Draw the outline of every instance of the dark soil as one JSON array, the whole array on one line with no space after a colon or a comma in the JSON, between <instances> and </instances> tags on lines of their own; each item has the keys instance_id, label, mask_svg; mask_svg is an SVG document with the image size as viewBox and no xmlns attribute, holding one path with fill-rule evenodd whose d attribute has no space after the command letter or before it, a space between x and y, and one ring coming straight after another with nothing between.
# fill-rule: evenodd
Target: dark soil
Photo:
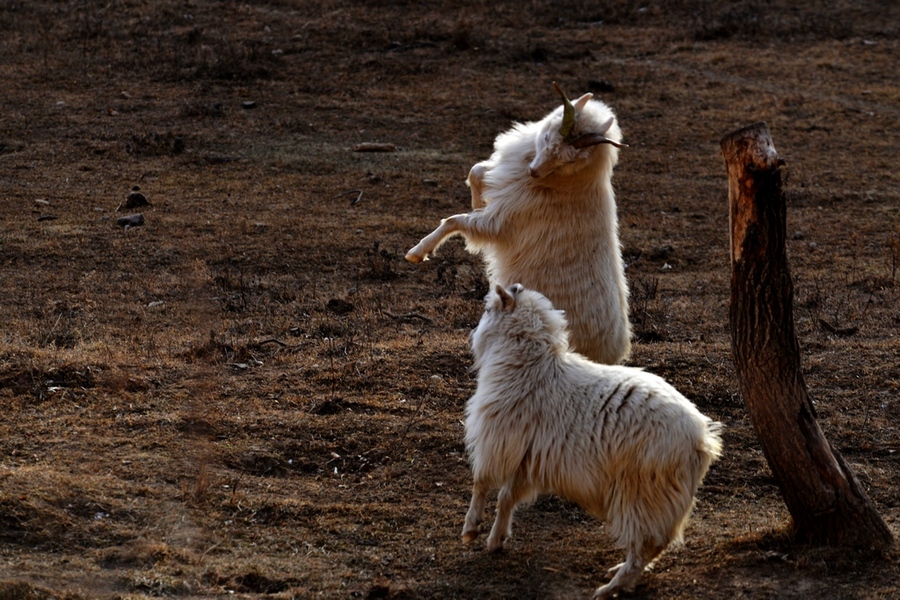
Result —
<instances>
[{"instance_id":1,"label":"dark soil","mask_svg":"<svg viewBox=\"0 0 900 600\"><path fill-rule=\"evenodd\" d=\"M638 598L895 598L900 596L899 554L804 546L790 540L790 519L741 401L730 354L727 187L719 139L738 127L765 120L787 165L789 255L803 369L824 435L850 464L895 537L900 536L900 102L900 6L895 2L633 2L289 1L133 0L61 2L38 0L0 3L0 599L197 597L280 598L587 598L621 556L602 526L575 506L549 496L520 511L507 550L495 556L459 540L471 480L462 442L462 414L474 384L466 336L480 316L486 285L480 260L455 239L424 265L406 264L403 254L444 217L469 207L465 176L513 121L538 119L556 106L554 79L574 97L591 90L616 110L627 142L614 177L636 338L631 364L664 376L710 416L725 423L725 452L702 487L684 546L666 553L632 596ZM354 152L360 143L392 144L394 152ZM139 212L144 225L123 228L116 220ZM150 204L124 206L135 185Z\"/></svg>"}]
</instances>

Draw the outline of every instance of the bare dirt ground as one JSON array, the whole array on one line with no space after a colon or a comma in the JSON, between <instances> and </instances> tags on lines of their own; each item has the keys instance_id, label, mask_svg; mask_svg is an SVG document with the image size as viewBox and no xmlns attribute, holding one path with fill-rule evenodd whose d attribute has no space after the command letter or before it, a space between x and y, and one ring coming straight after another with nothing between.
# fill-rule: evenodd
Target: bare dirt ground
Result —
<instances>
[{"instance_id":1,"label":"bare dirt ground","mask_svg":"<svg viewBox=\"0 0 900 600\"><path fill-rule=\"evenodd\" d=\"M668 378L707 414L726 423L726 454L707 476L683 547L668 552L633 595L638 598L900 598L900 556L801 546L789 540L789 519L742 404L732 366L727 318L729 287L727 191L718 139L740 126L766 120L789 171L788 237L804 371L825 435L850 463L893 532L900 539L900 86L897 2L682 2L477 2L121 0L64 2L11 0L0 8L0 599L197 597L280 598L586 598L620 556L602 526L568 503L548 497L520 511L508 549L496 556L458 539L471 482L462 442L461 412L474 387L466 336L479 318L486 285L479 260L454 239L429 263L410 266L401 257L443 217L468 208L465 175L513 121L537 119L556 106L553 79L573 96L592 90L616 110L629 145L614 176L636 337L631 363ZM151 206L116 210L136 184ZM363 141L395 144L395 153L353 152ZM146 224L123 231L115 220L139 211Z\"/></svg>"}]
</instances>

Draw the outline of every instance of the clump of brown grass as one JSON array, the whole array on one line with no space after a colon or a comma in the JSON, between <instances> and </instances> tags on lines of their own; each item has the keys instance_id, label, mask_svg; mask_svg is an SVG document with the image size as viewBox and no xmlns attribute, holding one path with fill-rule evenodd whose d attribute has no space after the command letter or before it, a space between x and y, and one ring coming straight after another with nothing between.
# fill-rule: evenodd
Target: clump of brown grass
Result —
<instances>
[{"instance_id":1,"label":"clump of brown grass","mask_svg":"<svg viewBox=\"0 0 900 600\"><path fill-rule=\"evenodd\" d=\"M630 314L635 340L639 342L648 343L660 342L668 340L667 322L669 317L667 305L659 293L659 277L638 277L631 285Z\"/></svg>"}]
</instances>

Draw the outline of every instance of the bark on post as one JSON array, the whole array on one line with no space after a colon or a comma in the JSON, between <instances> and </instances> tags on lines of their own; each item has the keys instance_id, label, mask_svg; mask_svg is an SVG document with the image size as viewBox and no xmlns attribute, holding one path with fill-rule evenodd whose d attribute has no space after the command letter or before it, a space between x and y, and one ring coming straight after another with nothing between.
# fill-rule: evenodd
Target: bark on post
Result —
<instances>
[{"instance_id":1,"label":"bark on post","mask_svg":"<svg viewBox=\"0 0 900 600\"><path fill-rule=\"evenodd\" d=\"M860 546L884 549L894 544L891 534L842 456L829 445L818 425L800 366L799 346L794 331L792 307L793 289L785 251L786 205L783 190L782 159L778 156L765 123L757 123L724 136L721 145L728 173L732 273L730 315L733 357L743 397L764 453L792 517L796 540L808 543Z\"/></svg>"}]
</instances>

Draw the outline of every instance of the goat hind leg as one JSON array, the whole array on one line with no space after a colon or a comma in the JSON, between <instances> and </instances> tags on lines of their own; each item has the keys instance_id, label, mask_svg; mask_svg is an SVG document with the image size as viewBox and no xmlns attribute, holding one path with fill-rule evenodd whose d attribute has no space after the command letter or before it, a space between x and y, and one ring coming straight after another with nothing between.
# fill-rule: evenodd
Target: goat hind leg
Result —
<instances>
[{"instance_id":1,"label":"goat hind leg","mask_svg":"<svg viewBox=\"0 0 900 600\"><path fill-rule=\"evenodd\" d=\"M625 561L609 569L608 574L615 574L610 582L598 588L593 595L594 600L611 598L615 594L622 590L627 591L632 591L640 579L641 575L650 563L661 554L665 546L647 540L640 551L633 549L629 550Z\"/></svg>"},{"instance_id":2,"label":"goat hind leg","mask_svg":"<svg viewBox=\"0 0 900 600\"><path fill-rule=\"evenodd\" d=\"M511 536L511 523L514 512L517 506L529 492L529 487L522 482L516 480L503 487L498 494L496 517L487 541L487 549L492 552L501 550L506 539Z\"/></svg>"},{"instance_id":3,"label":"goat hind leg","mask_svg":"<svg viewBox=\"0 0 900 600\"><path fill-rule=\"evenodd\" d=\"M606 575L608 577L612 577L616 575L620 569L624 567L626 563L625 562L621 562L607 570Z\"/></svg>"}]
</instances>

